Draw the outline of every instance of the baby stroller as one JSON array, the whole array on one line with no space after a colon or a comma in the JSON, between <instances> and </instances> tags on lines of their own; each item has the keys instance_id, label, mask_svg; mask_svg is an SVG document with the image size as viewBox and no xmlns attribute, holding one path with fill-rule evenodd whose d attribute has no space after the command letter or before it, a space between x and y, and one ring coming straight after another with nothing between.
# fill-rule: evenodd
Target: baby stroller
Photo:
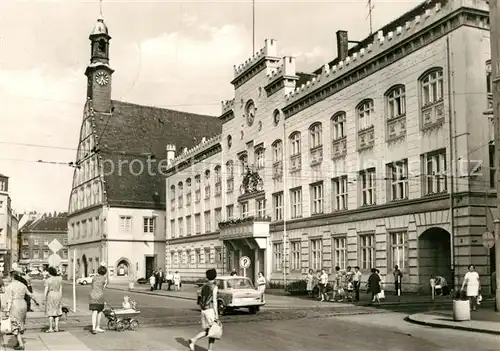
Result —
<instances>
[{"instance_id":1,"label":"baby stroller","mask_svg":"<svg viewBox=\"0 0 500 351\"><path fill-rule=\"evenodd\" d=\"M139 328L139 322L134 317L140 316L140 311L134 310L115 310L109 304L103 312L105 316L108 320L108 324L107 326L109 330L122 331L126 330L130 330L134 331Z\"/></svg>"}]
</instances>

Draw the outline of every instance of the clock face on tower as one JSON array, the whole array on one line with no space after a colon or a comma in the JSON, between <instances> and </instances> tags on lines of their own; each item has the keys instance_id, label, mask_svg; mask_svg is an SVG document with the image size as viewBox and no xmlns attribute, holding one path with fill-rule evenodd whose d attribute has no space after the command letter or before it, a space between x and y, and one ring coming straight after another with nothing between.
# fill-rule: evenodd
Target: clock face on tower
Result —
<instances>
[{"instance_id":1,"label":"clock face on tower","mask_svg":"<svg viewBox=\"0 0 500 351\"><path fill-rule=\"evenodd\" d=\"M98 72L95 77L96 82L100 85L103 86L108 84L109 82L109 75L104 72Z\"/></svg>"}]
</instances>

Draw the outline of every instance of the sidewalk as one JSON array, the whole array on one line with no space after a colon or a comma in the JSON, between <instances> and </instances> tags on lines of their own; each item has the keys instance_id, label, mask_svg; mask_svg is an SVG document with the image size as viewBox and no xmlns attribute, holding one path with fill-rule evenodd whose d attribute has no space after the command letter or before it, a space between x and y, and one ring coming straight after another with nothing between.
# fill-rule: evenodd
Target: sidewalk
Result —
<instances>
[{"instance_id":1,"label":"sidewalk","mask_svg":"<svg viewBox=\"0 0 500 351\"><path fill-rule=\"evenodd\" d=\"M63 350L68 351L72 350L77 351L92 351L83 342L69 332L47 333L33 333L28 331L25 335L25 350L30 351L54 351ZM15 337L12 335L1 335L1 344L0 349L1 351L8 350L13 350L13 346L15 345Z\"/></svg>"},{"instance_id":2,"label":"sidewalk","mask_svg":"<svg viewBox=\"0 0 500 351\"><path fill-rule=\"evenodd\" d=\"M315 306L330 307L333 305L326 303L321 303L316 299L311 298L306 295L289 295L282 289L266 289L266 306L272 308L292 306L297 307L313 307ZM134 289L129 290L128 284L111 283L108 287L109 289L162 296L191 300L196 300L196 292L199 287L193 284L185 284L180 291L168 291L165 286L161 291L150 291L150 284L135 284ZM430 296L410 293L399 296L389 292L386 296L385 300L381 301L380 306L404 305L433 303L437 305L441 305L452 304L452 298L449 296L436 296L434 302ZM369 306L371 301L371 295L361 291L359 306ZM347 305L350 303L336 303L336 305Z\"/></svg>"},{"instance_id":3,"label":"sidewalk","mask_svg":"<svg viewBox=\"0 0 500 351\"><path fill-rule=\"evenodd\" d=\"M428 313L419 313L408 316L407 321L414 323L439 328L445 328L462 330L467 331L500 335L500 314L490 309L488 310L479 310L471 313L472 320L468 321L454 321L452 311L448 311Z\"/></svg>"}]
</instances>

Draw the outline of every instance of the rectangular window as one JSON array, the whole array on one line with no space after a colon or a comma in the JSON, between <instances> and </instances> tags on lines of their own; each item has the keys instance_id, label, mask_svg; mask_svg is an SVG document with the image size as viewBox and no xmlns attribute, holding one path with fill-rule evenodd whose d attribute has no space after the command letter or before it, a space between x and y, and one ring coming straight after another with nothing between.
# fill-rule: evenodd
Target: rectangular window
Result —
<instances>
[{"instance_id":1,"label":"rectangular window","mask_svg":"<svg viewBox=\"0 0 500 351\"><path fill-rule=\"evenodd\" d=\"M345 270L347 265L347 238L345 237L334 237L333 240L333 248L334 252L333 252L335 267L340 267L341 270Z\"/></svg>"},{"instance_id":2,"label":"rectangular window","mask_svg":"<svg viewBox=\"0 0 500 351\"><path fill-rule=\"evenodd\" d=\"M443 70L439 70L430 73L421 81L422 95L422 101L424 106L435 103L443 99Z\"/></svg>"},{"instance_id":3,"label":"rectangular window","mask_svg":"<svg viewBox=\"0 0 500 351\"><path fill-rule=\"evenodd\" d=\"M34 246L39 246L39 239L35 238L34 241Z\"/></svg>"},{"instance_id":4,"label":"rectangular window","mask_svg":"<svg viewBox=\"0 0 500 351\"><path fill-rule=\"evenodd\" d=\"M367 235L362 235L359 237L360 241L360 253L361 269L365 270L369 270L375 267L375 234L369 234Z\"/></svg>"},{"instance_id":5,"label":"rectangular window","mask_svg":"<svg viewBox=\"0 0 500 351\"><path fill-rule=\"evenodd\" d=\"M176 237L175 226L175 219L172 219L170 222L170 236L171 238L175 238Z\"/></svg>"},{"instance_id":6,"label":"rectangular window","mask_svg":"<svg viewBox=\"0 0 500 351\"><path fill-rule=\"evenodd\" d=\"M248 217L250 213L249 212L249 203L247 202L243 202L240 204L241 208L241 217L244 218Z\"/></svg>"},{"instance_id":7,"label":"rectangular window","mask_svg":"<svg viewBox=\"0 0 500 351\"><path fill-rule=\"evenodd\" d=\"M211 263L211 259L210 248L204 248L204 263L207 264Z\"/></svg>"},{"instance_id":8,"label":"rectangular window","mask_svg":"<svg viewBox=\"0 0 500 351\"><path fill-rule=\"evenodd\" d=\"M375 205L376 203L376 172L375 168L371 168L360 172L361 188L361 197L363 206L371 205Z\"/></svg>"},{"instance_id":9,"label":"rectangular window","mask_svg":"<svg viewBox=\"0 0 500 351\"><path fill-rule=\"evenodd\" d=\"M39 250L33 250L33 259L38 259L40 258L39 254Z\"/></svg>"},{"instance_id":10,"label":"rectangular window","mask_svg":"<svg viewBox=\"0 0 500 351\"><path fill-rule=\"evenodd\" d=\"M201 232L201 214L195 214L195 234L200 234Z\"/></svg>"},{"instance_id":11,"label":"rectangular window","mask_svg":"<svg viewBox=\"0 0 500 351\"><path fill-rule=\"evenodd\" d=\"M406 159L401 161L395 162L387 165L388 178L389 184L390 197L391 201L396 201L406 199L408 199L409 194L408 173L408 160Z\"/></svg>"},{"instance_id":12,"label":"rectangular window","mask_svg":"<svg viewBox=\"0 0 500 351\"><path fill-rule=\"evenodd\" d=\"M215 248L215 263L218 264L222 263L223 262L223 258L222 249L220 247L216 247L218 248Z\"/></svg>"},{"instance_id":13,"label":"rectangular window","mask_svg":"<svg viewBox=\"0 0 500 351\"><path fill-rule=\"evenodd\" d=\"M49 256L49 251L47 250L43 250L43 259L47 259Z\"/></svg>"},{"instance_id":14,"label":"rectangular window","mask_svg":"<svg viewBox=\"0 0 500 351\"><path fill-rule=\"evenodd\" d=\"M101 232L100 234L100 221L99 217L95 217L94 224L94 232L96 236L100 236Z\"/></svg>"},{"instance_id":15,"label":"rectangular window","mask_svg":"<svg viewBox=\"0 0 500 351\"><path fill-rule=\"evenodd\" d=\"M496 188L496 168L495 149L495 145L490 143L489 148L489 178L490 188Z\"/></svg>"},{"instance_id":16,"label":"rectangular window","mask_svg":"<svg viewBox=\"0 0 500 351\"><path fill-rule=\"evenodd\" d=\"M408 248L409 248L407 236L407 232L399 232L395 233L390 233L390 246L391 250L390 252L391 256L390 257L392 262L391 267L398 265L400 269L408 268Z\"/></svg>"},{"instance_id":17,"label":"rectangular window","mask_svg":"<svg viewBox=\"0 0 500 351\"><path fill-rule=\"evenodd\" d=\"M282 271L283 265L283 243L273 243L273 258L274 262L273 267L274 267L274 271Z\"/></svg>"},{"instance_id":18,"label":"rectangular window","mask_svg":"<svg viewBox=\"0 0 500 351\"><path fill-rule=\"evenodd\" d=\"M322 265L322 239L312 239L310 243L310 256L311 254L310 263L310 268L314 270L318 270L323 268Z\"/></svg>"},{"instance_id":19,"label":"rectangular window","mask_svg":"<svg viewBox=\"0 0 500 351\"><path fill-rule=\"evenodd\" d=\"M234 217L234 205L230 205L226 206L226 220L228 220Z\"/></svg>"},{"instance_id":20,"label":"rectangular window","mask_svg":"<svg viewBox=\"0 0 500 351\"><path fill-rule=\"evenodd\" d=\"M27 251L23 251L22 254L23 259L29 259L29 252Z\"/></svg>"},{"instance_id":21,"label":"rectangular window","mask_svg":"<svg viewBox=\"0 0 500 351\"><path fill-rule=\"evenodd\" d=\"M348 179L347 175L339 177L335 178L332 181L334 196L334 210L338 211L343 210L348 210Z\"/></svg>"},{"instance_id":22,"label":"rectangular window","mask_svg":"<svg viewBox=\"0 0 500 351\"><path fill-rule=\"evenodd\" d=\"M196 264L200 264L201 262L201 254L199 249L196 249L195 252L195 262Z\"/></svg>"},{"instance_id":23,"label":"rectangular window","mask_svg":"<svg viewBox=\"0 0 500 351\"><path fill-rule=\"evenodd\" d=\"M273 210L274 218L272 218L276 221L280 221L283 220L283 205L284 201L283 197L283 192L279 192L281 193L273 194Z\"/></svg>"},{"instance_id":24,"label":"rectangular window","mask_svg":"<svg viewBox=\"0 0 500 351\"><path fill-rule=\"evenodd\" d=\"M311 213L314 214L319 214L323 213L323 200L324 196L323 191L323 182L319 182L321 183L317 183L310 186L311 196Z\"/></svg>"},{"instance_id":25,"label":"rectangular window","mask_svg":"<svg viewBox=\"0 0 500 351\"><path fill-rule=\"evenodd\" d=\"M93 219L88 219L87 223L89 236L92 237L93 235L94 226L93 225Z\"/></svg>"},{"instance_id":26,"label":"rectangular window","mask_svg":"<svg viewBox=\"0 0 500 351\"><path fill-rule=\"evenodd\" d=\"M266 216L266 210L265 199L258 199L257 201L256 199L257 214L257 218L265 218Z\"/></svg>"},{"instance_id":27,"label":"rectangular window","mask_svg":"<svg viewBox=\"0 0 500 351\"><path fill-rule=\"evenodd\" d=\"M23 238L22 239L22 245L29 245L29 239L25 237Z\"/></svg>"},{"instance_id":28,"label":"rectangular window","mask_svg":"<svg viewBox=\"0 0 500 351\"><path fill-rule=\"evenodd\" d=\"M290 190L291 216L291 218L297 218L302 216L302 190L301 188L298 188Z\"/></svg>"},{"instance_id":29,"label":"rectangular window","mask_svg":"<svg viewBox=\"0 0 500 351\"><path fill-rule=\"evenodd\" d=\"M131 225L132 217L130 216L120 216L120 228L121 232L130 232L132 227Z\"/></svg>"},{"instance_id":30,"label":"rectangular window","mask_svg":"<svg viewBox=\"0 0 500 351\"><path fill-rule=\"evenodd\" d=\"M143 220L143 229L144 233L154 233L155 229L155 218L153 217L144 217Z\"/></svg>"},{"instance_id":31,"label":"rectangular window","mask_svg":"<svg viewBox=\"0 0 500 351\"><path fill-rule=\"evenodd\" d=\"M424 195L430 195L435 194L442 193L447 191L447 177L446 170L447 172L446 157L446 150L439 150L439 151L428 153L423 156L423 164L425 168L423 173L425 174L424 191Z\"/></svg>"},{"instance_id":32,"label":"rectangular window","mask_svg":"<svg viewBox=\"0 0 500 351\"><path fill-rule=\"evenodd\" d=\"M290 260L291 258L290 267L293 272L294 271L300 271L301 269L301 242L299 241L292 241L291 243L290 241L291 249L291 253Z\"/></svg>"},{"instance_id":33,"label":"rectangular window","mask_svg":"<svg viewBox=\"0 0 500 351\"><path fill-rule=\"evenodd\" d=\"M49 244L49 240L48 239L44 239L44 246L48 246Z\"/></svg>"},{"instance_id":34,"label":"rectangular window","mask_svg":"<svg viewBox=\"0 0 500 351\"><path fill-rule=\"evenodd\" d=\"M191 216L186 216L186 235L188 236L192 235L192 220Z\"/></svg>"},{"instance_id":35,"label":"rectangular window","mask_svg":"<svg viewBox=\"0 0 500 351\"><path fill-rule=\"evenodd\" d=\"M204 212L205 228L205 233L210 233L212 230L211 213L211 211L206 211Z\"/></svg>"},{"instance_id":36,"label":"rectangular window","mask_svg":"<svg viewBox=\"0 0 500 351\"><path fill-rule=\"evenodd\" d=\"M81 222L82 230L82 236L83 238L87 237L88 231L88 225L86 220L85 220ZM38 244L38 239L37 242Z\"/></svg>"},{"instance_id":37,"label":"rectangular window","mask_svg":"<svg viewBox=\"0 0 500 351\"><path fill-rule=\"evenodd\" d=\"M178 227L179 233L179 237L183 237L184 235L184 227L183 218L179 218L178 221Z\"/></svg>"}]
</instances>

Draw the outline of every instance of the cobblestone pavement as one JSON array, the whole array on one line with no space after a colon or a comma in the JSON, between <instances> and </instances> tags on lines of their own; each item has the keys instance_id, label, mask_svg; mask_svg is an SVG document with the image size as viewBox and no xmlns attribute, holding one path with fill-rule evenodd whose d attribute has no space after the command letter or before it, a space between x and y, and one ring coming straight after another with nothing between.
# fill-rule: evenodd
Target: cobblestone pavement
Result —
<instances>
[{"instance_id":1,"label":"cobblestone pavement","mask_svg":"<svg viewBox=\"0 0 500 351\"><path fill-rule=\"evenodd\" d=\"M165 327L183 325L195 325L199 323L199 310L195 301L162 296L149 295L145 294L113 290L106 290L106 299L110 306L120 307L124 295L129 295L132 299L136 300L141 311L141 315L137 318L143 326ZM256 315L249 314L247 310L236 311L222 318L225 323L253 322L265 320L281 320L307 318L316 318L339 315L352 314L367 314L381 311L368 307L332 303L327 306L297 308L292 306L278 309L264 309ZM63 318L61 325L67 330L78 330L90 324L90 316L69 314L67 318ZM90 288L86 286L77 286L77 308L84 311L87 307ZM46 327L47 322L45 317L32 318L28 314L27 329L42 330ZM63 290L63 299L67 305L72 305L72 289L68 285ZM42 286L34 285L35 290L40 290Z\"/></svg>"},{"instance_id":2,"label":"cobblestone pavement","mask_svg":"<svg viewBox=\"0 0 500 351\"><path fill-rule=\"evenodd\" d=\"M218 341L214 350L218 351L285 350L321 350L396 351L462 351L489 351L498 350L498 337L487 335L428 328L403 322L404 314L394 313L386 313L373 315L343 316L302 320L276 320L242 323L224 323L224 334L222 340ZM91 350L138 350L161 351L187 350L187 340L199 331L197 326L180 326L167 328L141 328L135 332L108 332L94 336L83 330L71 332ZM201 340L196 351L206 351L207 340Z\"/></svg>"}]
</instances>

